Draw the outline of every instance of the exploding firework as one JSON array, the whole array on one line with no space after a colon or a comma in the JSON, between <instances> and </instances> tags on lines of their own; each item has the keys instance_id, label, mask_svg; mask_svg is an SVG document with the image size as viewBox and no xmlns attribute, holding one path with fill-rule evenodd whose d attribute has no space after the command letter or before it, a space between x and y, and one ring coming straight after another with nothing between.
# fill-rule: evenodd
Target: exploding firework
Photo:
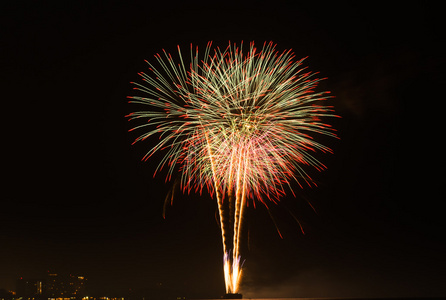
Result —
<instances>
[{"instance_id":1,"label":"exploding firework","mask_svg":"<svg viewBox=\"0 0 446 300\"><path fill-rule=\"evenodd\" d=\"M258 201L266 205L271 201L276 202L291 188L291 182L305 183L310 186L315 185L304 169L308 166L321 170L326 167L310 153L317 151L332 152L329 148L314 140L315 133L335 137L334 129L322 122L322 118L334 116L332 107L325 105L323 101L329 98L329 92L314 92L315 88L321 80L302 67L303 59L295 61L292 51L277 52L273 43L265 43L259 51L252 42L244 52L243 45L230 44L223 50L208 43L203 54L191 46L190 63L186 63L178 46L178 62L167 52L155 55L158 66L148 62L150 73L139 73L144 82L133 83L143 96L130 96L130 102L148 105L148 110L134 112L128 115L130 120L143 118L145 122L133 128L144 131L134 142L142 141L154 135L160 136L158 143L147 152L143 159L146 160L157 151L165 150L165 154L159 164L157 170L167 167L167 180L171 177L175 169L179 168L181 176L181 187L184 192L196 191L201 193L205 187L217 201L222 237L226 293L237 293L241 276L240 242L243 211L249 201Z\"/></svg>"}]
</instances>

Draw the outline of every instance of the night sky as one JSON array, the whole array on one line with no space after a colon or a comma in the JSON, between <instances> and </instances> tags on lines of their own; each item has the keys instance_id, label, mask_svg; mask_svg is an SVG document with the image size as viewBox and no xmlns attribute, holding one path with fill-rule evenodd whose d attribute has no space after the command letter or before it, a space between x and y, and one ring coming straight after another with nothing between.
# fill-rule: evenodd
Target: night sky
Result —
<instances>
[{"instance_id":1,"label":"night sky","mask_svg":"<svg viewBox=\"0 0 446 300\"><path fill-rule=\"evenodd\" d=\"M292 48L297 58L308 56L305 65L327 79L320 88L331 90L336 97L330 101L342 119L327 120L339 130L339 139L322 138L334 151L334 155L317 155L329 167L326 172L312 174L320 187L296 189L296 198L288 196L270 211L282 234L280 238L268 211L260 205L247 210L242 254L246 261L241 292L250 297L339 297L446 296L446 223L444 215L444 78L440 79L445 67L441 8L423 2L401 2L400 6L388 7L385 2L318 3L299 4L295 1L254 1L247 3L209 1L174 3L165 0L155 4L150 1L9 1L0 7L0 75L2 110L2 183L0 209L0 288L15 290L15 280L20 277L38 278L49 272L86 275L91 293L112 295L159 286L192 297L218 297L224 293L220 231L215 218L216 202L207 194L176 195L172 206L168 206L166 220L162 216L164 200L175 181L165 183L164 174L152 178L158 161L140 162L151 143L130 144L138 134L127 131L133 126L123 117L135 108L125 98L133 93L130 82L138 79L137 73L148 69L143 59L153 60L153 55L163 49L173 53L178 44L187 50L191 42L203 48L209 40L225 48L228 42L273 41L280 51ZM297 216L304 229L304 235L290 213Z\"/></svg>"}]
</instances>

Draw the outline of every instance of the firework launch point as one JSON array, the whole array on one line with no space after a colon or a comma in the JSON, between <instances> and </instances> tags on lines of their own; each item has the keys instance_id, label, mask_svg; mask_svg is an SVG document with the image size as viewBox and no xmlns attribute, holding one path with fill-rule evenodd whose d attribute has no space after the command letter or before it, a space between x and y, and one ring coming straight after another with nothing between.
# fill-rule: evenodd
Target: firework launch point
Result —
<instances>
[{"instance_id":1,"label":"firework launch point","mask_svg":"<svg viewBox=\"0 0 446 300\"><path fill-rule=\"evenodd\" d=\"M221 299L242 299L242 294L236 293L227 293L221 297L223 298Z\"/></svg>"}]
</instances>

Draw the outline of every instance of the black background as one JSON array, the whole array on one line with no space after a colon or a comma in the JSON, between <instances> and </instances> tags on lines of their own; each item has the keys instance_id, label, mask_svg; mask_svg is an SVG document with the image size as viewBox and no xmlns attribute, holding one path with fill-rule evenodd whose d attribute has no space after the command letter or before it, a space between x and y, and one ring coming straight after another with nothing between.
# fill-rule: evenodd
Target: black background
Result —
<instances>
[{"instance_id":1,"label":"black background","mask_svg":"<svg viewBox=\"0 0 446 300\"><path fill-rule=\"evenodd\" d=\"M252 297L335 297L444 296L446 275L444 220L443 88L444 52L440 7L422 2L410 2L394 6L373 2L299 3L295 1L254 2L245 3L118 1L36 1L2 3L1 14L2 168L3 173L0 214L0 288L14 289L17 277L38 278L50 272L81 274L87 277L91 293L115 295L158 286L191 297L217 297L224 292L219 226L215 220L216 203L207 194L175 195L173 206L168 207L166 220L162 216L164 199L174 182L165 183L163 175L152 177L157 161L139 161L151 143L130 146L137 134L126 132L133 126L123 117L133 109L125 97L133 93L130 82L138 79L137 73L147 69L144 61L163 49L173 53L179 44L186 51L191 43L203 49L209 40L224 48L228 42L273 41L279 51L292 48L297 58L309 56L304 64L327 79L320 88L331 90L336 97L331 102L342 119L329 120L339 131L340 140L323 139L334 151L334 155L317 156L328 166L328 171L313 174L320 188L297 189L296 198L287 197L270 211L283 236L281 240L268 211L261 206L247 210L244 252L245 270L241 293ZM288 212L295 214L303 226L304 234Z\"/></svg>"}]
</instances>

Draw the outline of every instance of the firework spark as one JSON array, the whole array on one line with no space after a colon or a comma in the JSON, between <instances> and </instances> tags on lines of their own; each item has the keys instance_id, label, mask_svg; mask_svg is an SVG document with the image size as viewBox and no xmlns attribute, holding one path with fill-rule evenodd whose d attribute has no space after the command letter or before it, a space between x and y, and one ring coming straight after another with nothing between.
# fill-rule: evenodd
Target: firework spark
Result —
<instances>
[{"instance_id":1,"label":"firework spark","mask_svg":"<svg viewBox=\"0 0 446 300\"><path fill-rule=\"evenodd\" d=\"M321 171L326 167L310 153L317 151L330 152L332 150L312 139L315 134L335 136L334 129L322 122L322 118L334 116L332 107L323 103L329 96L329 92L314 92L320 80L302 66L303 59L295 61L292 51L277 52L273 43L265 43L259 51L252 42L246 52L242 45L231 44L223 50L208 43L203 55L191 46L190 63L186 64L179 47L177 63L167 52L155 55L158 67L148 62L150 74L140 73L144 83L133 83L142 96L130 96L130 102L149 106L149 110L134 112L128 115L129 119L143 119L147 121L131 129L145 130L134 142L142 141L154 135L160 136L158 143L146 153L143 159L146 160L157 151L164 150L165 154L159 164L157 170L168 167L167 180L178 166L181 176L181 187L184 192L196 191L201 193L204 187L217 199L223 246L226 293L237 293L241 276L240 242L243 211L248 201L259 201L267 206L269 201L277 202L291 187L291 181L315 185L304 169L307 165Z\"/></svg>"}]
</instances>

